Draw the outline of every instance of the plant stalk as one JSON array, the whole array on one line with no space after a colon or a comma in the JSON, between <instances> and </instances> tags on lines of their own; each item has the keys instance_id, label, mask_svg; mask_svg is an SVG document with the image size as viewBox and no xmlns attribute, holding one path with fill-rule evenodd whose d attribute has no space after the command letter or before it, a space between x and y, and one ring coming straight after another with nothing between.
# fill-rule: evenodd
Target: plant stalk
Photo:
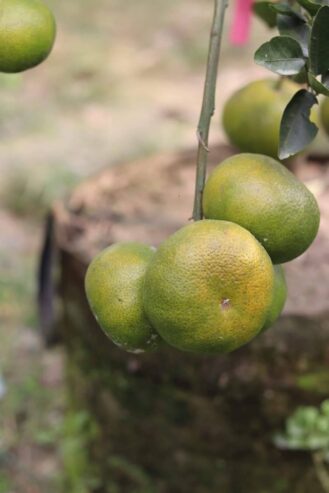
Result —
<instances>
[{"instance_id":1,"label":"plant stalk","mask_svg":"<svg viewBox=\"0 0 329 493\"><path fill-rule=\"evenodd\" d=\"M327 493L329 493L329 473L326 468L324 464L323 457L321 453L322 452L314 452L313 454L312 452L312 457L316 473L319 480L322 486L324 491Z\"/></svg>"},{"instance_id":2,"label":"plant stalk","mask_svg":"<svg viewBox=\"0 0 329 493\"><path fill-rule=\"evenodd\" d=\"M208 145L210 122L215 110L215 99L219 59L225 15L228 4L228 0L215 0L215 4L213 20L211 31L206 74L201 112L197 130L198 142L197 165L193 214L192 218L196 221L203 219L202 200L203 192L206 178L208 158Z\"/></svg>"}]
</instances>

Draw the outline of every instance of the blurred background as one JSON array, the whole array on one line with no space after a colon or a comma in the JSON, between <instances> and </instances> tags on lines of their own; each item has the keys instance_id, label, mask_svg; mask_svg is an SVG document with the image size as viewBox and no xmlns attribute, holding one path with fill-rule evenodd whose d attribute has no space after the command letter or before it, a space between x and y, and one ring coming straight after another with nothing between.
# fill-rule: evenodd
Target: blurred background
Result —
<instances>
[{"instance_id":1,"label":"blurred background","mask_svg":"<svg viewBox=\"0 0 329 493\"><path fill-rule=\"evenodd\" d=\"M160 152L196 146L195 132L200 110L213 1L209 0L102 0L71 2L47 0L57 19L58 33L54 51L44 64L23 74L13 75L0 74L0 231L0 493L83 493L87 491L81 472L83 465L84 430L88 419L84 412L68 413L67 406L63 350L59 347L46 350L39 336L36 303L36 271L42 240L45 215L53 201L62 197L80 182L101 169ZM227 19L218 84L216 113L212 122L211 142L226 142L219 120L222 108L229 94L248 81L269 73L253 64L253 51L270 36L264 25L254 17L250 42L246 47L235 47L229 44L227 33L233 13L230 5ZM71 477L70 488L64 486L63 475Z\"/></svg>"}]
</instances>

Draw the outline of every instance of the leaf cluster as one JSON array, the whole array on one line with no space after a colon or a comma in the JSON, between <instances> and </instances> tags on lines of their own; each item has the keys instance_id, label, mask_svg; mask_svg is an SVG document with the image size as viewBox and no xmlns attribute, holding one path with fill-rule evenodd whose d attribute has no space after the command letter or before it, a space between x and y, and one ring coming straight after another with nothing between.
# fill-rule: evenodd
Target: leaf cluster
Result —
<instances>
[{"instance_id":1,"label":"leaf cluster","mask_svg":"<svg viewBox=\"0 0 329 493\"><path fill-rule=\"evenodd\" d=\"M317 104L319 94L329 97L329 0L293 0L288 3L265 0L255 3L254 8L255 13L265 21L269 27L277 27L279 34L263 44L255 53L255 62L282 77L291 77L297 82L304 86L294 96L287 106L282 117L280 132L280 145L278 154L280 159L285 159L304 149L316 136L318 129L310 117L312 107Z\"/></svg>"},{"instance_id":2,"label":"leaf cluster","mask_svg":"<svg viewBox=\"0 0 329 493\"><path fill-rule=\"evenodd\" d=\"M274 441L277 447L282 449L297 450L303 450L312 452L321 451L325 460L329 463L329 399L323 402L319 408L309 406L299 407L294 414L289 417L286 422L285 432L275 436Z\"/></svg>"}]
</instances>

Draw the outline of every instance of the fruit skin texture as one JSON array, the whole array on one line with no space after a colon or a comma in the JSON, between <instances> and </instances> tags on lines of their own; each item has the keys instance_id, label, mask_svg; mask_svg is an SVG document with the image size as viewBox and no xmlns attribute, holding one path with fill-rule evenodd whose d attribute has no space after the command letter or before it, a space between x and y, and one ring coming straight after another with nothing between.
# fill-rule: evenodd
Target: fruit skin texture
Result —
<instances>
[{"instance_id":1,"label":"fruit skin texture","mask_svg":"<svg viewBox=\"0 0 329 493\"><path fill-rule=\"evenodd\" d=\"M325 97L322 102L320 106L320 111L321 121L324 129L328 136L329 134L329 97Z\"/></svg>"},{"instance_id":2,"label":"fruit skin texture","mask_svg":"<svg viewBox=\"0 0 329 493\"><path fill-rule=\"evenodd\" d=\"M223 127L233 145L243 152L252 152L268 155L274 158L278 158L279 137L281 120L284 109L293 96L300 88L297 84L287 79L284 79L280 88L276 88L277 80L273 79L266 79L254 81L245 86L233 94L230 99L226 102L223 112Z\"/></svg>"},{"instance_id":3,"label":"fruit skin texture","mask_svg":"<svg viewBox=\"0 0 329 493\"><path fill-rule=\"evenodd\" d=\"M145 315L142 303L142 287L147 266L154 254L154 249L144 244L133 242L129 243L118 243L107 248L94 258L88 268L85 279L85 289L88 301L94 316L105 333L115 344L124 349L135 353L155 349L158 345L160 339L151 326Z\"/></svg>"},{"instance_id":4,"label":"fruit skin texture","mask_svg":"<svg viewBox=\"0 0 329 493\"><path fill-rule=\"evenodd\" d=\"M231 221L237 223L250 231L262 244L269 254L274 264L284 263L301 255L310 245L316 236L319 227L320 215L316 200L311 192L282 164L267 156L254 154L243 153L231 157L225 160L213 170L205 186L203 201L204 214L206 218Z\"/></svg>"},{"instance_id":5,"label":"fruit skin texture","mask_svg":"<svg viewBox=\"0 0 329 493\"><path fill-rule=\"evenodd\" d=\"M265 250L260 244L248 231L233 223L222 221L203 220L185 226L167 239L159 248L150 263L145 276L144 289L144 308L152 324L166 342L175 347L184 351L207 353L229 352L247 343L262 329L273 297L274 275L271 261Z\"/></svg>"},{"instance_id":6,"label":"fruit skin texture","mask_svg":"<svg viewBox=\"0 0 329 493\"><path fill-rule=\"evenodd\" d=\"M8 73L17 73L33 67L42 62L49 54L51 50L55 39L56 31L55 21L53 15L46 5L40 0L2 0L0 3L0 71Z\"/></svg>"},{"instance_id":7,"label":"fruit skin texture","mask_svg":"<svg viewBox=\"0 0 329 493\"><path fill-rule=\"evenodd\" d=\"M269 310L267 314L267 317L262 331L264 331L271 327L277 319L281 313L284 307L286 301L287 295L287 287L284 270L281 265L274 265L274 280L273 299Z\"/></svg>"}]
</instances>

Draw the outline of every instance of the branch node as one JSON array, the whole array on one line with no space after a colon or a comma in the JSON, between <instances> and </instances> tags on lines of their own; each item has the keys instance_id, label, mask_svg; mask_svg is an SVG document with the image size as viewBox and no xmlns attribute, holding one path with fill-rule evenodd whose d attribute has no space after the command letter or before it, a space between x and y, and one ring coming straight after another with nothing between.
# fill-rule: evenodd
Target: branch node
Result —
<instances>
[{"instance_id":1,"label":"branch node","mask_svg":"<svg viewBox=\"0 0 329 493\"><path fill-rule=\"evenodd\" d=\"M201 144L205 151L209 153L210 152L209 148L206 144L202 137L201 133L199 129L197 129L197 132L196 132L199 144Z\"/></svg>"}]
</instances>

